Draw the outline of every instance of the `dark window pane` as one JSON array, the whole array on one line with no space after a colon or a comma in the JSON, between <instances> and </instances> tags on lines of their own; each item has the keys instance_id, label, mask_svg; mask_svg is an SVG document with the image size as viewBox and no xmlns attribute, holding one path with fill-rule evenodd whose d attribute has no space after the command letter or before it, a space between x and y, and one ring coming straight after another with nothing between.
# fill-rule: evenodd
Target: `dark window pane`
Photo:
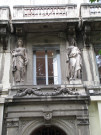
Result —
<instances>
[{"instance_id":1,"label":"dark window pane","mask_svg":"<svg viewBox=\"0 0 101 135\"><path fill-rule=\"evenodd\" d=\"M54 84L54 77L48 77L48 83L50 84Z\"/></svg>"},{"instance_id":2,"label":"dark window pane","mask_svg":"<svg viewBox=\"0 0 101 135\"><path fill-rule=\"evenodd\" d=\"M56 127L50 126L51 127L47 127L43 126L44 127L41 127L30 134L33 135L66 135L62 130ZM39 133L39 131L40 131L40 132Z\"/></svg>"},{"instance_id":3,"label":"dark window pane","mask_svg":"<svg viewBox=\"0 0 101 135\"><path fill-rule=\"evenodd\" d=\"M54 53L54 50L48 50L47 53L48 57L53 57Z\"/></svg>"},{"instance_id":4,"label":"dark window pane","mask_svg":"<svg viewBox=\"0 0 101 135\"><path fill-rule=\"evenodd\" d=\"M53 58L48 58L48 76L53 76Z\"/></svg>"},{"instance_id":5,"label":"dark window pane","mask_svg":"<svg viewBox=\"0 0 101 135\"><path fill-rule=\"evenodd\" d=\"M36 51L36 57L45 57L45 51Z\"/></svg>"},{"instance_id":6,"label":"dark window pane","mask_svg":"<svg viewBox=\"0 0 101 135\"><path fill-rule=\"evenodd\" d=\"M36 75L36 80L35 84L39 85L54 84L58 84L58 73L57 69L58 71L57 65L58 67L57 62L57 51L53 50L39 50L34 52L34 57L36 54L36 58L35 56L34 58L36 62L35 65L36 63L36 70L35 70L36 72L35 77ZM48 68L48 72L47 70Z\"/></svg>"},{"instance_id":7,"label":"dark window pane","mask_svg":"<svg viewBox=\"0 0 101 135\"><path fill-rule=\"evenodd\" d=\"M36 61L36 68L37 74L35 75L40 76L45 76L45 58L37 58Z\"/></svg>"},{"instance_id":8,"label":"dark window pane","mask_svg":"<svg viewBox=\"0 0 101 135\"><path fill-rule=\"evenodd\" d=\"M96 55L96 59L98 68L100 81L101 84L101 55Z\"/></svg>"},{"instance_id":9,"label":"dark window pane","mask_svg":"<svg viewBox=\"0 0 101 135\"><path fill-rule=\"evenodd\" d=\"M101 84L101 46L96 46L95 50L96 56L96 60L98 68L100 81Z\"/></svg>"},{"instance_id":10,"label":"dark window pane","mask_svg":"<svg viewBox=\"0 0 101 135\"><path fill-rule=\"evenodd\" d=\"M37 85L43 85L44 84L45 86L46 82L46 77L37 77Z\"/></svg>"}]
</instances>

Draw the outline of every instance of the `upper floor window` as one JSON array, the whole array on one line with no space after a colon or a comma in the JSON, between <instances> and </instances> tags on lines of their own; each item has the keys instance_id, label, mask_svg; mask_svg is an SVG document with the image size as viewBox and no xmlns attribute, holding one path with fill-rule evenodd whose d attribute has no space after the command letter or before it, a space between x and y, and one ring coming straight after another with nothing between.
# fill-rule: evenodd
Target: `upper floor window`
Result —
<instances>
[{"instance_id":1,"label":"upper floor window","mask_svg":"<svg viewBox=\"0 0 101 135\"><path fill-rule=\"evenodd\" d=\"M34 85L43 85L56 84L56 85L61 83L61 78L60 80L61 76L60 78L61 74L60 69L60 54L59 50L55 50L54 48L49 48L45 47L44 49L36 48L34 52L34 63L33 61L34 66L33 64L34 70L34 76L33 74L34 80Z\"/></svg>"}]
</instances>

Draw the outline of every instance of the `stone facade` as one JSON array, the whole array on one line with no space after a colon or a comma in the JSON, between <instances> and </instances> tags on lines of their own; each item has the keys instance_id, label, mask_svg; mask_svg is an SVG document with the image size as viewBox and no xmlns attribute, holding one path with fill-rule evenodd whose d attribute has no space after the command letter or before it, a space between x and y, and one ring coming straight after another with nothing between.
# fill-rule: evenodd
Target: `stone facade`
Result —
<instances>
[{"instance_id":1,"label":"stone facade","mask_svg":"<svg viewBox=\"0 0 101 135\"><path fill-rule=\"evenodd\" d=\"M101 109L100 97L101 93L99 74L96 62L95 51L96 46L101 44L100 37L99 39L101 28L100 26L101 22L101 15L99 11L101 6L101 4L81 4L79 11L81 12L78 14L77 4L67 4L65 5L47 5L39 6L41 5L33 6L14 6L12 12L9 7L0 7L0 12L2 13L0 17L0 85L0 135L37 135L36 131L40 131L43 135L45 135L41 129L43 127L49 128L54 127L63 131L63 135L94 135L92 131L94 131L93 126L93 119L96 118L94 122L97 122L97 116L99 121L96 134L100 135L100 126L101 118L100 113L93 117L91 116L95 114L90 110L93 110L97 103L98 107L98 113ZM75 46L73 43L72 47L76 47L76 51L79 50L80 57L78 58L82 59L82 65L80 60L80 67L81 65L79 77L68 79L68 75L70 74L70 69L69 64L66 63L68 57L66 57L68 48L71 47L70 39L75 39ZM14 73L17 70L21 72L24 71L23 81L15 81L14 77L15 77ZM17 48L17 42L20 38L23 42L23 47ZM28 58L26 66L25 65L25 55L26 53ZM17 67L18 61L22 62L21 65ZM73 57L78 54L74 50ZM45 71L44 72L40 72L42 66ZM73 59L74 68L76 67L74 63L75 59ZM42 65L43 58L45 62ZM58 135L57 131L54 135ZM70 61L70 55L68 55L69 59ZM50 71L52 71L50 76ZM74 70L71 71L74 73ZM41 73L46 74L42 75ZM51 135L51 132L48 133ZM40 62L38 63L38 59ZM59 135L61 134L59 131Z\"/></svg>"}]
</instances>

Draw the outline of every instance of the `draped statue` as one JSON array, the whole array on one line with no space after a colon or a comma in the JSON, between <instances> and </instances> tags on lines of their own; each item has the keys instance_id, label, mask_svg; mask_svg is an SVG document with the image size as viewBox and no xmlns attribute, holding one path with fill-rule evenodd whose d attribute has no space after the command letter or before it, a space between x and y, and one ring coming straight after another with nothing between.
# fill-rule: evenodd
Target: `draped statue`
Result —
<instances>
[{"instance_id":1,"label":"draped statue","mask_svg":"<svg viewBox=\"0 0 101 135\"><path fill-rule=\"evenodd\" d=\"M67 76L68 79L71 80L81 79L82 64L82 60L81 53L79 49L76 45L76 43L74 39L73 39L70 45L67 50L66 59L66 63L68 63L69 67L68 65L69 70L68 68L69 72Z\"/></svg>"},{"instance_id":2,"label":"draped statue","mask_svg":"<svg viewBox=\"0 0 101 135\"><path fill-rule=\"evenodd\" d=\"M18 48L17 48L13 50L12 50L11 54L12 52L12 67L13 69L12 70L14 77L15 82L23 82L24 80L25 70L26 72L25 68L26 70L26 66L28 62L28 60L26 50L23 46L23 42L20 38L17 43L18 43Z\"/></svg>"}]
</instances>

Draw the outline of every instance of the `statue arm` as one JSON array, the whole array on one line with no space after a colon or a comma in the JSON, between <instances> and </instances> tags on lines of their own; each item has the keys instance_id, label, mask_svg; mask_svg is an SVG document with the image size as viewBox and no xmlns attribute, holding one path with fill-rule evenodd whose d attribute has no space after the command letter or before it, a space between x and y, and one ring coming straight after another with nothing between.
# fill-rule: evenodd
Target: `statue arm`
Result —
<instances>
[{"instance_id":1,"label":"statue arm","mask_svg":"<svg viewBox=\"0 0 101 135\"><path fill-rule=\"evenodd\" d=\"M70 62L69 61L69 57L67 52L66 57L66 63Z\"/></svg>"},{"instance_id":2,"label":"statue arm","mask_svg":"<svg viewBox=\"0 0 101 135\"><path fill-rule=\"evenodd\" d=\"M11 53L12 57L16 56L15 55L15 50L12 50Z\"/></svg>"},{"instance_id":3,"label":"statue arm","mask_svg":"<svg viewBox=\"0 0 101 135\"><path fill-rule=\"evenodd\" d=\"M25 48L25 64L26 66L28 62L28 58L27 53Z\"/></svg>"},{"instance_id":4,"label":"statue arm","mask_svg":"<svg viewBox=\"0 0 101 135\"><path fill-rule=\"evenodd\" d=\"M69 58L71 58L77 56L77 53L76 52L71 54L70 53Z\"/></svg>"}]
</instances>

